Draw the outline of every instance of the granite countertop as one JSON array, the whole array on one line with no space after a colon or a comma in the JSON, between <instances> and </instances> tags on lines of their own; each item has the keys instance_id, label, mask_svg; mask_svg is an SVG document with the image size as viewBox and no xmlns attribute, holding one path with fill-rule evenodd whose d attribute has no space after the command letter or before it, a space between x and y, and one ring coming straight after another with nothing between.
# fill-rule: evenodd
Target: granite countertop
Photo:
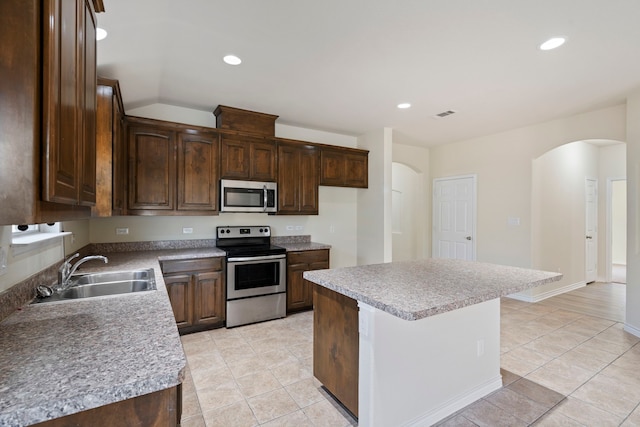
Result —
<instances>
[{"instance_id":1,"label":"granite countertop","mask_svg":"<svg viewBox=\"0 0 640 427\"><path fill-rule=\"evenodd\" d=\"M278 242L278 246L284 247L288 252L305 251L326 249L330 249L332 247L329 245L320 243L312 242L282 243Z\"/></svg>"},{"instance_id":2,"label":"granite countertop","mask_svg":"<svg viewBox=\"0 0 640 427\"><path fill-rule=\"evenodd\" d=\"M91 260L80 267L77 272L104 270L124 270L154 267L158 290L138 293L29 305L23 307L0 323L0 426L14 426L27 425L67 415L175 386L182 382L186 361L158 261L163 260L225 256L218 248L108 253L109 264Z\"/></svg>"},{"instance_id":3,"label":"granite countertop","mask_svg":"<svg viewBox=\"0 0 640 427\"><path fill-rule=\"evenodd\" d=\"M562 279L562 274L514 267L468 261L443 259L426 259L414 261L398 262L304 272L303 277L312 282L406 320L416 320L450 311L532 288Z\"/></svg>"}]
</instances>

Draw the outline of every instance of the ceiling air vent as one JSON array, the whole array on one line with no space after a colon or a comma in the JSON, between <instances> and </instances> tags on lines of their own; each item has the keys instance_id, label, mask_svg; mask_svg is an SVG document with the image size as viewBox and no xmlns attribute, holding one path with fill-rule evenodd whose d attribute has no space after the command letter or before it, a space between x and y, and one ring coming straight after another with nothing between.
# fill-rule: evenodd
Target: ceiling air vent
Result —
<instances>
[{"instance_id":1,"label":"ceiling air vent","mask_svg":"<svg viewBox=\"0 0 640 427\"><path fill-rule=\"evenodd\" d=\"M434 116L433 117L437 119L446 117L456 113L456 111L452 110L448 110L437 114Z\"/></svg>"}]
</instances>

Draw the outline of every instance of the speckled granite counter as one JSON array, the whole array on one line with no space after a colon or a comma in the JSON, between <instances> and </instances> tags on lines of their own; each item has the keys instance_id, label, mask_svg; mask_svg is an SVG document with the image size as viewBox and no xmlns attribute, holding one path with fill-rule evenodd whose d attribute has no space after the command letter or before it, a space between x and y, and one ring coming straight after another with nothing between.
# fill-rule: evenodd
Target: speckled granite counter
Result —
<instances>
[{"instance_id":1,"label":"speckled granite counter","mask_svg":"<svg viewBox=\"0 0 640 427\"><path fill-rule=\"evenodd\" d=\"M562 274L460 260L427 259L416 261L400 262L304 272L302 277L319 285L314 291L314 374L334 396L341 398L357 412L359 424L374 427L405 425L433 425L464 407L502 387L500 368L500 297L561 279ZM341 379L353 372L358 372L356 380L349 375L346 385ZM340 298L337 293L358 301L356 308L351 299Z\"/></svg>"},{"instance_id":2,"label":"speckled granite counter","mask_svg":"<svg viewBox=\"0 0 640 427\"><path fill-rule=\"evenodd\" d=\"M299 235L297 236L273 236L271 239L271 243L278 246L284 247L288 252L305 251L327 249L331 249L330 245L314 242L311 241L311 235Z\"/></svg>"},{"instance_id":3,"label":"speckled granite counter","mask_svg":"<svg viewBox=\"0 0 640 427\"><path fill-rule=\"evenodd\" d=\"M224 256L223 252L215 248L171 250L136 252L108 253L109 265L95 260L83 264L78 271L123 270L154 267L158 290L124 295L101 297L26 306L0 323L0 426L18 426L36 423L172 387L182 382L186 361L167 294L158 260L183 259L219 256Z\"/></svg>"},{"instance_id":4,"label":"speckled granite counter","mask_svg":"<svg viewBox=\"0 0 640 427\"><path fill-rule=\"evenodd\" d=\"M497 298L562 279L562 274L484 263L443 259L427 259L415 261L399 262L304 272L303 278L406 320L415 320L461 308L470 305Z\"/></svg>"}]
</instances>

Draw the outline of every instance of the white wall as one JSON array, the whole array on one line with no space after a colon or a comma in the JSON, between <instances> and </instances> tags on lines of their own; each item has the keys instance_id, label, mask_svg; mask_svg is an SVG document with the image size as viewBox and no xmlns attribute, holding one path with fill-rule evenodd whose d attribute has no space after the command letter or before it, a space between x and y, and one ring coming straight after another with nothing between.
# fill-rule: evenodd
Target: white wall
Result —
<instances>
[{"instance_id":1,"label":"white wall","mask_svg":"<svg viewBox=\"0 0 640 427\"><path fill-rule=\"evenodd\" d=\"M534 300L560 289L568 290L585 284L585 223L585 178L598 178L598 162L599 150L597 146L583 142L574 142L551 150L533 161L532 194L532 267L537 269L562 272L564 276L561 281L541 286L522 293Z\"/></svg>"},{"instance_id":2,"label":"white wall","mask_svg":"<svg viewBox=\"0 0 640 427\"><path fill-rule=\"evenodd\" d=\"M626 116L627 124L627 222L628 229L627 234L627 267L626 320L625 329L640 337L640 87L627 98L627 112Z\"/></svg>"},{"instance_id":3,"label":"white wall","mask_svg":"<svg viewBox=\"0 0 640 427\"><path fill-rule=\"evenodd\" d=\"M389 127L369 133L358 138L358 147L369 150L368 167L368 181L369 189L358 189L358 207L357 224L358 228L357 249L358 265L371 264L386 262L390 262L392 258L392 226L391 203L392 131Z\"/></svg>"},{"instance_id":4,"label":"white wall","mask_svg":"<svg viewBox=\"0 0 640 427\"><path fill-rule=\"evenodd\" d=\"M532 267L532 208L531 203L532 181L532 160L555 147L571 142L589 139L608 139L624 141L626 136L625 105L613 107L517 129L493 135L435 147L431 149L430 158L431 178L471 174L478 174L477 260L501 264L528 267ZM520 218L520 226L508 225L508 217Z\"/></svg>"},{"instance_id":5,"label":"white wall","mask_svg":"<svg viewBox=\"0 0 640 427\"><path fill-rule=\"evenodd\" d=\"M612 243L611 254L611 260L613 264L626 265L627 257L626 247L627 235L627 199L626 201L627 189L626 180L612 181L612 201L611 238Z\"/></svg>"},{"instance_id":6,"label":"white wall","mask_svg":"<svg viewBox=\"0 0 640 427\"><path fill-rule=\"evenodd\" d=\"M392 159L394 163L396 162L407 166L414 170L418 175L418 181L416 192L416 211L414 217L414 223L412 228L416 233L416 249L418 258L427 258L431 256L431 211L429 208L432 195L432 186L430 176L429 164L430 154L429 149L401 144L396 143L394 133L394 142L392 148ZM395 178L392 176L392 186L395 185Z\"/></svg>"}]
</instances>

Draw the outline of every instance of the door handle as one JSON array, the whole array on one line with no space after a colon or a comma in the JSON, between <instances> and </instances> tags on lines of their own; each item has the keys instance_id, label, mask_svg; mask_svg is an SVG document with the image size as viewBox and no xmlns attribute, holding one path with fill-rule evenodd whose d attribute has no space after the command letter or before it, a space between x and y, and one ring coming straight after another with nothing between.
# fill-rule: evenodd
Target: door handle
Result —
<instances>
[{"instance_id":1,"label":"door handle","mask_svg":"<svg viewBox=\"0 0 640 427\"><path fill-rule=\"evenodd\" d=\"M472 237L471 236L466 236L466 240L470 240L468 241L472 240Z\"/></svg>"},{"instance_id":2,"label":"door handle","mask_svg":"<svg viewBox=\"0 0 640 427\"><path fill-rule=\"evenodd\" d=\"M586 239L592 239L593 237L588 235L587 234Z\"/></svg>"}]
</instances>

